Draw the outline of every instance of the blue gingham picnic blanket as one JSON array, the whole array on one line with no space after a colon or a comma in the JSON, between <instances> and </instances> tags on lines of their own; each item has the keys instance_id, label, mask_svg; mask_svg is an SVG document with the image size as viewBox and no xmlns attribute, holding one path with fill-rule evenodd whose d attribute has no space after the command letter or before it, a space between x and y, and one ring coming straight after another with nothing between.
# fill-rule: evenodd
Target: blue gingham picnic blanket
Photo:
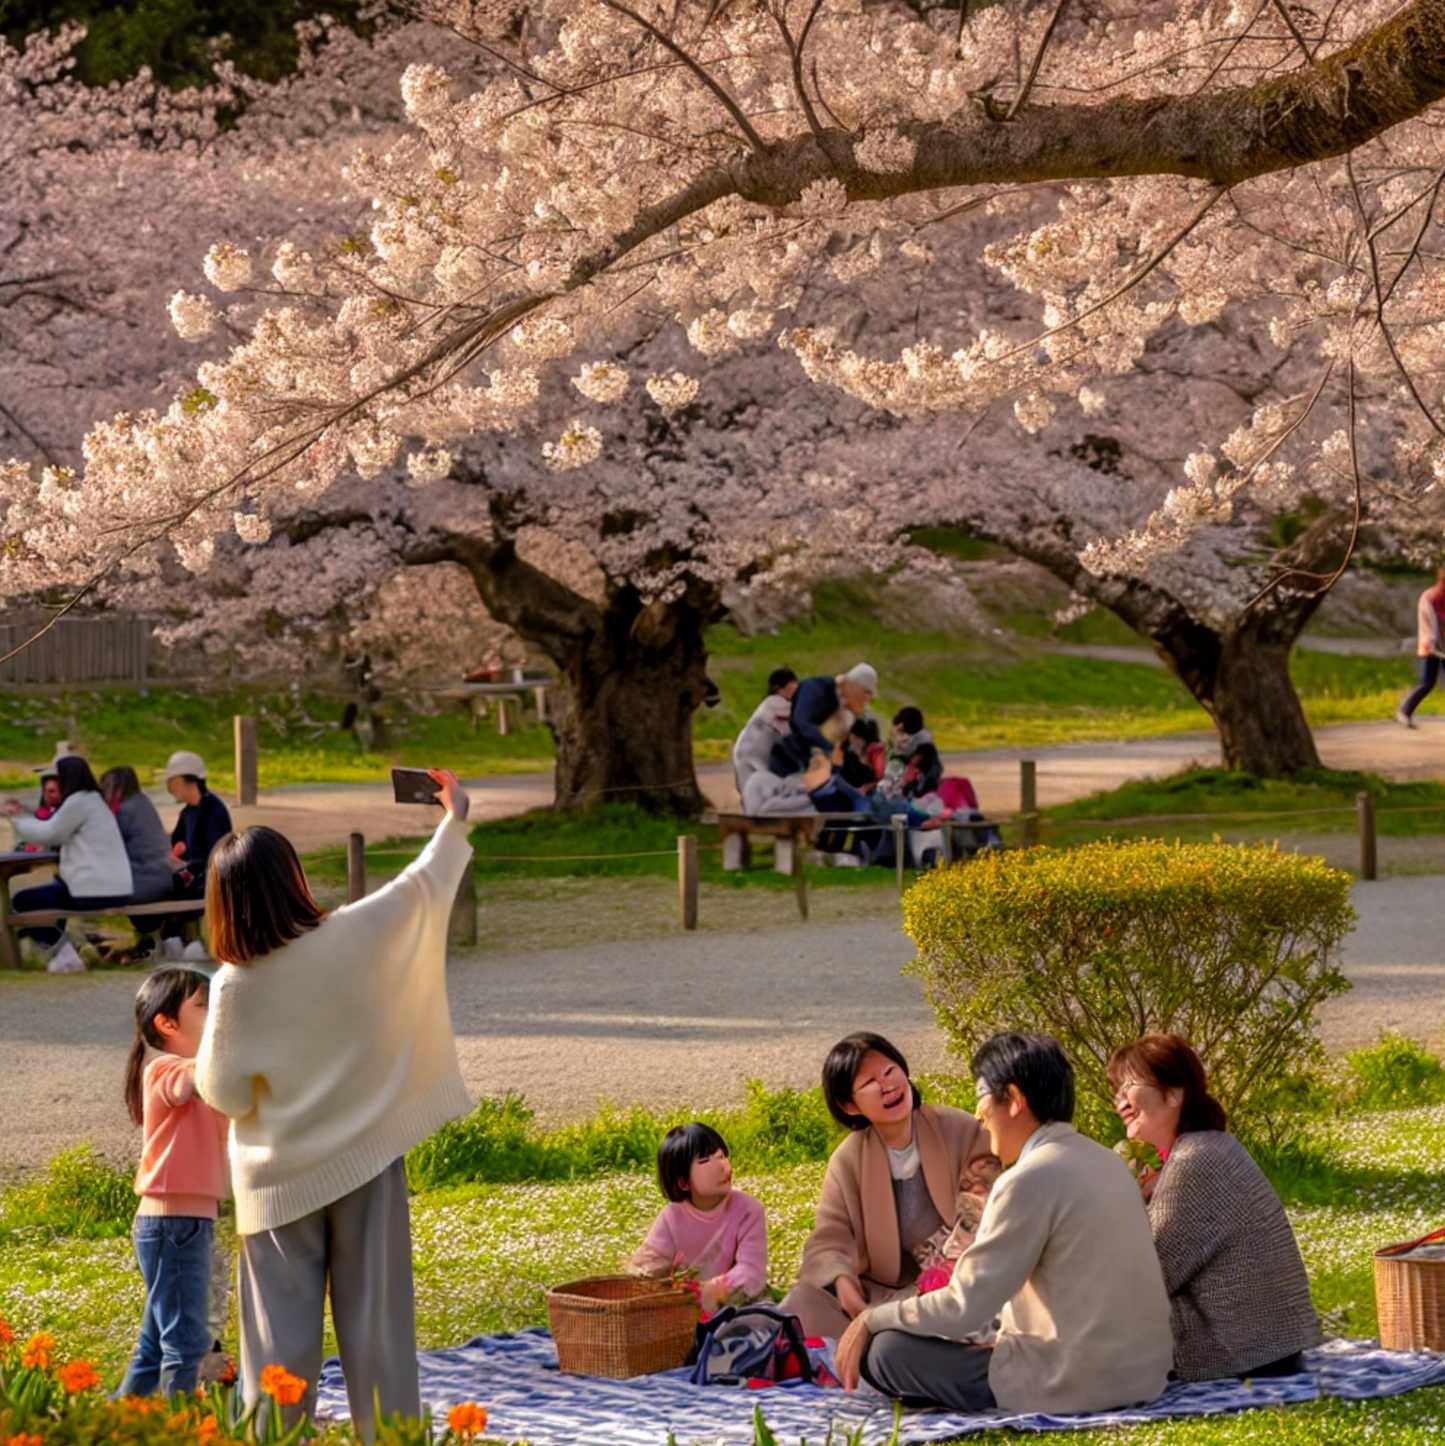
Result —
<instances>
[{"instance_id":1,"label":"blue gingham picnic blanket","mask_svg":"<svg viewBox=\"0 0 1445 1446\"><path fill-rule=\"evenodd\" d=\"M560 1374L549 1332L534 1327L512 1334L479 1336L458 1347L419 1353L422 1400L440 1421L451 1406L471 1400L488 1409L488 1438L529 1442L533 1446L665 1446L670 1436L680 1443L706 1442L710 1446L753 1446L753 1407L758 1407L781 1446L826 1439L831 1426L850 1433L861 1427L864 1446L887 1442L893 1431L893 1404L872 1392L851 1393L810 1385L755 1390L690 1384L685 1369L625 1380ZM1084 1416L1012 1415L1002 1411L972 1414L912 1409L902 1412L900 1444L942 1441L992 1429L1051 1431L1134 1425L1165 1418L1207 1415L1304 1402L1327 1396L1355 1400L1392 1396L1424 1386L1445 1383L1445 1356L1384 1351L1371 1342L1337 1339L1306 1353L1306 1373L1273 1379L1174 1384L1148 1406ZM318 1416L345 1420L348 1410L340 1362L333 1357L324 1364L318 1390Z\"/></svg>"}]
</instances>

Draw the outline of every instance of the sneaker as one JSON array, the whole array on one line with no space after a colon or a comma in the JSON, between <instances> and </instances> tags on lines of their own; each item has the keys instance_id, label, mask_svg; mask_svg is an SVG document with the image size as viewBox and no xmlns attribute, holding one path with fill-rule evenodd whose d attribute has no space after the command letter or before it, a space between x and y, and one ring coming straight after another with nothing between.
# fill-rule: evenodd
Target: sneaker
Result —
<instances>
[{"instance_id":1,"label":"sneaker","mask_svg":"<svg viewBox=\"0 0 1445 1446\"><path fill-rule=\"evenodd\" d=\"M55 974L63 974L85 972L86 966L75 946L67 939L62 942L51 955L47 964L47 972Z\"/></svg>"},{"instance_id":2,"label":"sneaker","mask_svg":"<svg viewBox=\"0 0 1445 1446\"><path fill-rule=\"evenodd\" d=\"M1416 729L1417 725L1415 724L1411 715L1405 711L1403 707L1398 707L1394 715L1395 721L1405 727L1412 730Z\"/></svg>"}]
</instances>

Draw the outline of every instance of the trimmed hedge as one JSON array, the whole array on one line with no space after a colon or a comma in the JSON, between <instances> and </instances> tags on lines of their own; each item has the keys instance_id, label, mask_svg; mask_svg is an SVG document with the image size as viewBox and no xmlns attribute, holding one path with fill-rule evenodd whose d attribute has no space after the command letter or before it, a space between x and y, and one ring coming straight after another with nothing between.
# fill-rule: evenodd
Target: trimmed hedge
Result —
<instances>
[{"instance_id":1,"label":"trimmed hedge","mask_svg":"<svg viewBox=\"0 0 1445 1446\"><path fill-rule=\"evenodd\" d=\"M1113 1111L1104 1065L1114 1048L1154 1029L1188 1037L1205 1061L1213 1093L1242 1124L1263 1114L1269 1095L1322 1063L1315 1018L1321 1002L1351 987L1338 968L1339 945L1357 917L1348 900L1350 877L1319 859L1262 847L1105 841L1066 851L1048 848L993 853L925 876L904 897L904 927L919 952L909 971L918 974L953 1046L967 1057L989 1035L1012 1028L1053 1034L1067 1051L1078 1073L1082 1122L1098 1125Z\"/></svg>"}]
</instances>

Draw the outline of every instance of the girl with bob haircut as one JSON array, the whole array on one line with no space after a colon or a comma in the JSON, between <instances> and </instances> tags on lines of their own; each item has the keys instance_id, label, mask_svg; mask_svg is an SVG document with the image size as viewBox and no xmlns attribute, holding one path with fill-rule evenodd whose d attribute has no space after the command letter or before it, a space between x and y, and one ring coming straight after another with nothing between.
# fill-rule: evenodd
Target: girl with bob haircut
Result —
<instances>
[{"instance_id":1,"label":"girl with bob haircut","mask_svg":"<svg viewBox=\"0 0 1445 1446\"><path fill-rule=\"evenodd\" d=\"M658 1149L658 1181L669 1203L660 1212L641 1247L628 1264L634 1272L650 1276L670 1276L678 1272L695 1273L700 1283L700 1303L705 1310L758 1300L767 1294L767 1229L764 1208L755 1198L734 1188L728 1147L720 1134L709 1125L699 1122L672 1128L665 1135Z\"/></svg>"},{"instance_id":2,"label":"girl with bob haircut","mask_svg":"<svg viewBox=\"0 0 1445 1446\"><path fill-rule=\"evenodd\" d=\"M420 1415L410 1230L403 1157L407 1150L471 1108L457 1059L446 992L447 925L455 894L472 855L465 824L469 800L453 772L432 771L446 815L420 857L380 891L327 915L315 902L293 846L274 829L250 828L224 837L211 852L206 895L212 952L220 962L197 1066L197 1087L232 1120L231 1154L238 1240L238 1295L242 1388L247 1408L260 1402L262 1369L275 1364L308 1382L307 1396L290 1410L289 1421L313 1412L328 1290L353 1421L360 1439L374 1439L374 1400L383 1414Z\"/></svg>"},{"instance_id":3,"label":"girl with bob haircut","mask_svg":"<svg viewBox=\"0 0 1445 1446\"><path fill-rule=\"evenodd\" d=\"M841 1338L852 1319L869 1306L886 1301L915 1284L919 1270L915 1251L955 1222L958 1197L970 1162L991 1152L977 1119L962 1110L925 1104L910 1078L906 1059L896 1046L877 1033L859 1032L838 1042L824 1061L822 1087L828 1110L850 1133L831 1155L816 1213L816 1225L804 1247L799 1276L781 1308L799 1316L807 1334Z\"/></svg>"},{"instance_id":4,"label":"girl with bob haircut","mask_svg":"<svg viewBox=\"0 0 1445 1446\"><path fill-rule=\"evenodd\" d=\"M1149 1034L1113 1052L1106 1069L1129 1140L1152 1145L1163 1164L1143 1180L1151 1229L1170 1299L1177 1376L1186 1381L1292 1375L1304 1369L1301 1352L1321 1342L1322 1334L1297 1242L1278 1196L1252 1157L1226 1128L1226 1112L1208 1090L1204 1065L1187 1041L1174 1034Z\"/></svg>"}]
</instances>

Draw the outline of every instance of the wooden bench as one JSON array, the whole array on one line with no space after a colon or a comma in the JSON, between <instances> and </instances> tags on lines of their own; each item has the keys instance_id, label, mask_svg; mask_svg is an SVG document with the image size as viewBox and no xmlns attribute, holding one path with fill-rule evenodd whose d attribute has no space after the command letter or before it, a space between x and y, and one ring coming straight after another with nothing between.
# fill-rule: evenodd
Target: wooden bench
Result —
<instances>
[{"instance_id":1,"label":"wooden bench","mask_svg":"<svg viewBox=\"0 0 1445 1446\"><path fill-rule=\"evenodd\" d=\"M884 822L869 814L812 814L752 816L737 812L720 812L703 820L718 827L724 871L739 871L751 867L753 835L774 838L774 869L794 878L799 914L806 921L808 912L804 858L805 847L824 832L867 829L871 832L890 832L894 835L896 874L901 895L908 860L907 837L909 831L902 815ZM944 819L937 825L942 863L968 857L973 849L972 840L962 837L976 830L1002 826L996 819Z\"/></svg>"},{"instance_id":2,"label":"wooden bench","mask_svg":"<svg viewBox=\"0 0 1445 1446\"><path fill-rule=\"evenodd\" d=\"M49 926L68 919L118 915L128 917L184 917L187 939L200 936L198 926L205 914L205 901L201 899L177 899L144 904L115 905L100 909L56 909L6 913L3 949L7 944L12 956L18 963L19 953L19 931L23 929Z\"/></svg>"}]
</instances>

